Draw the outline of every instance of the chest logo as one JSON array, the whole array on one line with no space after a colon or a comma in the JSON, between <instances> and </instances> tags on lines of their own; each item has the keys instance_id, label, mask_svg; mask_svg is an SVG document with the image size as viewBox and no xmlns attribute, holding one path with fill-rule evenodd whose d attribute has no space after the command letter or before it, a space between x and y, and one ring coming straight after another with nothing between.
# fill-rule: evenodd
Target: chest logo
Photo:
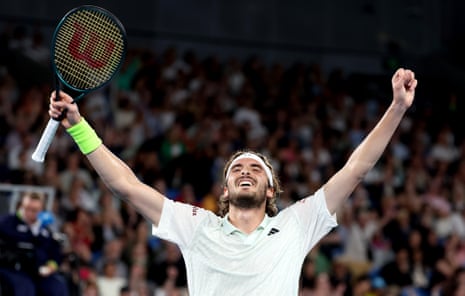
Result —
<instances>
[{"instance_id":1,"label":"chest logo","mask_svg":"<svg viewBox=\"0 0 465 296\"><path fill-rule=\"evenodd\" d=\"M271 228L271 229L268 233L267 235L270 236L278 232L279 232L279 230L275 228Z\"/></svg>"}]
</instances>

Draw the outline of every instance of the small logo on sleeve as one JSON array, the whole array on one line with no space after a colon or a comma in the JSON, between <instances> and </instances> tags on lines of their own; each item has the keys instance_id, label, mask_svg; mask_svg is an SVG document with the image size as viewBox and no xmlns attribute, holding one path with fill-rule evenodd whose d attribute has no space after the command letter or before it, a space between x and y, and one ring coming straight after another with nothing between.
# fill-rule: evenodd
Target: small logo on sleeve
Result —
<instances>
[{"instance_id":1,"label":"small logo on sleeve","mask_svg":"<svg viewBox=\"0 0 465 296\"><path fill-rule=\"evenodd\" d=\"M271 228L271 229L268 233L267 235L270 236L278 232L279 232L279 230L275 228Z\"/></svg>"}]
</instances>

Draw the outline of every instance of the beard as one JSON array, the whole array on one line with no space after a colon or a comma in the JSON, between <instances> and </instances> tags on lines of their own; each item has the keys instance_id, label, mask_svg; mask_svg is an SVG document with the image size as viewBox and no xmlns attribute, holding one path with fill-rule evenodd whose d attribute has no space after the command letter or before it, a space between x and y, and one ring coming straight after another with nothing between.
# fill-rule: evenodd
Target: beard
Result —
<instances>
[{"instance_id":1,"label":"beard","mask_svg":"<svg viewBox=\"0 0 465 296\"><path fill-rule=\"evenodd\" d=\"M230 196L229 199L229 204L237 208L246 209L260 208L266 201L266 195L264 191L262 194L256 192L252 193L240 193L234 196Z\"/></svg>"}]
</instances>

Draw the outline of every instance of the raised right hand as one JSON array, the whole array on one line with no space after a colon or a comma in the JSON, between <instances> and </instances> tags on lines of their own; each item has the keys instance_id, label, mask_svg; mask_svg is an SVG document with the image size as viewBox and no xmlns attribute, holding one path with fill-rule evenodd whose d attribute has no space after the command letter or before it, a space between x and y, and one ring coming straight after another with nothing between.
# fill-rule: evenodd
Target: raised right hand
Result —
<instances>
[{"instance_id":1,"label":"raised right hand","mask_svg":"<svg viewBox=\"0 0 465 296\"><path fill-rule=\"evenodd\" d=\"M64 92L60 91L58 100L56 100L56 93L55 91L51 93L50 100L49 111L49 115L54 118L59 118L66 109L64 118L60 121L65 128L68 128L76 124L81 120L81 116L78 108L76 104L74 103L73 98Z\"/></svg>"}]
</instances>

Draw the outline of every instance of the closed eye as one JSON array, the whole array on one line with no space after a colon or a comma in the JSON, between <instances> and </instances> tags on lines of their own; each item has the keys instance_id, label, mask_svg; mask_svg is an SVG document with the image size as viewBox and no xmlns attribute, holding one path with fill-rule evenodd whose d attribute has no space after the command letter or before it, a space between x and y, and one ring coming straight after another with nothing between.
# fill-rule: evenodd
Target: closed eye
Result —
<instances>
[{"instance_id":1,"label":"closed eye","mask_svg":"<svg viewBox=\"0 0 465 296\"><path fill-rule=\"evenodd\" d=\"M236 165L235 165L231 168L231 172L239 172L242 168L242 166L238 164Z\"/></svg>"},{"instance_id":2,"label":"closed eye","mask_svg":"<svg viewBox=\"0 0 465 296\"><path fill-rule=\"evenodd\" d=\"M255 172L260 172L264 169L259 165L252 165L252 170Z\"/></svg>"}]
</instances>

